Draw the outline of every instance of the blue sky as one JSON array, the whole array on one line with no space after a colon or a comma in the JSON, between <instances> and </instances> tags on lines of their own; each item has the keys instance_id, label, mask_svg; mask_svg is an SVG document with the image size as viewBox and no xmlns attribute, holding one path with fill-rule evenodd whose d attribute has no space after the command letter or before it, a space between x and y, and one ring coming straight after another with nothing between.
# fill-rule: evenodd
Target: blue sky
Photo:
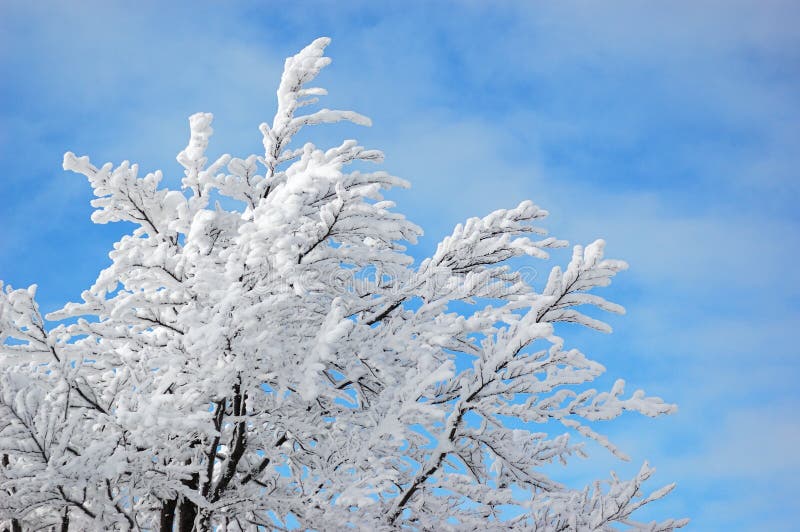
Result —
<instances>
[{"instance_id":1,"label":"blue sky","mask_svg":"<svg viewBox=\"0 0 800 532\"><path fill-rule=\"evenodd\" d=\"M324 147L348 136L386 153L385 169L412 181L413 189L393 194L401 210L427 230L414 254L428 254L456 222L531 199L552 212L547 226L554 235L578 244L605 237L609 254L632 265L607 293L628 308L628 316L612 319L613 336L567 330L568 340L607 366L609 384L617 376L681 406L678 415L658 420L624 418L606 430L634 460L626 465L593 447L593 460L562 473L576 482L613 469L630 475L645 458L659 470L652 487L675 480L678 490L646 513L654 518L689 516L694 530L793 530L800 473L798 324L800 315L798 254L800 181L800 7L790 1L702 2L483 2L437 3L327 2L137 3L136 10L121 3L1 2L0 21L0 279L18 286L39 283L42 306L48 311L78 297L108 262L107 251L124 227L91 225L90 189L83 180L60 169L64 150L91 155L95 162L133 160L148 170L162 168L173 186L182 174L174 157L188 139L187 116L200 110L216 114L210 153L249 154L261 150L257 124L270 118L283 59L320 35L331 36L333 64L319 80L329 91L325 106L358 110L374 119L370 130L347 125L316 128L313 141Z\"/></svg>"}]
</instances>

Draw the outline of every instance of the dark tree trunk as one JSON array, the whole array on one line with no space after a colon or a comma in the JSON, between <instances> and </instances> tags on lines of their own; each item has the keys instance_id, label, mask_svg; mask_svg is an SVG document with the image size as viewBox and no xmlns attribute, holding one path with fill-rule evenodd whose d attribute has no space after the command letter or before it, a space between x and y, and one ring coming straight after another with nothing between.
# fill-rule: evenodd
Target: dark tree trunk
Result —
<instances>
[{"instance_id":1,"label":"dark tree trunk","mask_svg":"<svg viewBox=\"0 0 800 532\"><path fill-rule=\"evenodd\" d=\"M170 499L163 502L162 508L160 512L160 517L159 532L172 532L177 504L177 499Z\"/></svg>"},{"instance_id":2,"label":"dark tree trunk","mask_svg":"<svg viewBox=\"0 0 800 532\"><path fill-rule=\"evenodd\" d=\"M198 512L198 506L187 499L182 498L179 506L178 519L178 532L192 532Z\"/></svg>"},{"instance_id":3,"label":"dark tree trunk","mask_svg":"<svg viewBox=\"0 0 800 532\"><path fill-rule=\"evenodd\" d=\"M64 507L64 513L62 517L61 522L60 532L68 532L69 528L69 511L68 507Z\"/></svg>"},{"instance_id":4,"label":"dark tree trunk","mask_svg":"<svg viewBox=\"0 0 800 532\"><path fill-rule=\"evenodd\" d=\"M178 508L178 532L192 532L196 521L199 509L197 505L186 498L180 496ZM188 482L184 481L184 484L191 490L197 490L199 485L199 473L194 473Z\"/></svg>"}]
</instances>

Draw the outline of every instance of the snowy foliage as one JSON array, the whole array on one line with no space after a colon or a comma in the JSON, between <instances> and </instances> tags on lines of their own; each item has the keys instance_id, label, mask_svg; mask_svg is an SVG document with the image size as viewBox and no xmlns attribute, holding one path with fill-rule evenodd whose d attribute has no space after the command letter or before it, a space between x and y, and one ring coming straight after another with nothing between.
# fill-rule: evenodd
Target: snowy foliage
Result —
<instances>
[{"instance_id":1,"label":"snowy foliage","mask_svg":"<svg viewBox=\"0 0 800 532\"><path fill-rule=\"evenodd\" d=\"M323 37L287 60L278 91L278 109L271 124L260 124L265 153L241 158L225 155L210 163L206 155L213 116L201 112L190 117L190 141L177 158L185 170L182 192L162 188L160 171L140 177L137 164L95 166L86 158L66 153L63 168L86 175L94 192L94 223L129 221L134 227L110 252L111 263L78 301L43 317L35 300L36 285L23 290L0 286L0 520L13 529L253 530L257 528L408 530L616 530L621 524L639 530L672 530L685 522L638 523L631 514L639 507L668 493L672 485L650 493L641 487L652 471L646 464L633 480L610 479L584 489L572 489L543 473L542 465L584 454L579 440L589 437L623 458L624 454L597 431L597 423L631 410L652 417L672 412L675 407L639 391L626 396L622 380L605 392L586 388L605 369L554 335L554 323L571 322L607 332L610 327L578 309L592 307L621 314L623 308L594 294L627 265L603 257L603 241L577 247L564 271L556 267L539 292L507 261L548 258L548 249L567 245L537 226L548 213L530 202L458 225L431 257L415 264L404 248L422 233L382 197L382 191L408 183L383 171L363 171L364 162L381 162L382 154L349 140L325 152L310 144L293 148L291 138L304 126L345 120L369 126L369 119L354 112L324 109L302 114L326 90L306 85L328 64Z\"/></svg>"}]
</instances>

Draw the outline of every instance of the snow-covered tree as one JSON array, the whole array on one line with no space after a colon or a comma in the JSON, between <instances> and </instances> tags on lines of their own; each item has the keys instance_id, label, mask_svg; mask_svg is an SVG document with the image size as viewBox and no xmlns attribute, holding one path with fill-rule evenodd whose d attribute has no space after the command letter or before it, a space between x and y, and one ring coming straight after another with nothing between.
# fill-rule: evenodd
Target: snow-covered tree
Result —
<instances>
[{"instance_id":1,"label":"snow-covered tree","mask_svg":"<svg viewBox=\"0 0 800 532\"><path fill-rule=\"evenodd\" d=\"M365 162L381 162L382 154L349 140L324 152L310 143L295 148L290 141L305 126L344 120L369 126L369 119L354 112L324 109L301 113L326 90L308 85L330 61L322 54L329 40L322 37L285 62L274 121L260 125L265 153L239 158L224 155L210 163L205 153L212 131L210 113L190 116L190 141L177 158L185 169L182 192L160 187L161 171L140 176L137 164L98 165L67 152L63 168L86 175L94 192L94 223L129 221L135 229L112 246L111 263L78 301L44 317L35 301L36 287L0 289L0 519L8 530L253 530L257 529L486 530L616 530L620 524L642 530L672 530L685 522L637 523L631 513L668 492L672 485L650 493L641 488L653 471L645 464L632 481L613 477L583 489L570 488L543 472L543 465L584 454L580 440L590 437L621 457L625 456L597 430L597 423L632 410L654 418L675 408L640 391L625 396L621 380L602 393L585 386L605 369L555 336L554 324L569 322L608 332L608 325L582 312L584 306L621 314L623 308L594 293L627 265L603 257L603 240L575 248L566 268L555 267L538 291L508 262L548 258L548 249L567 245L537 226L548 212L529 202L459 224L430 257L415 263L405 250L422 232L382 198L382 191L408 183L383 171L365 171Z\"/></svg>"}]
</instances>

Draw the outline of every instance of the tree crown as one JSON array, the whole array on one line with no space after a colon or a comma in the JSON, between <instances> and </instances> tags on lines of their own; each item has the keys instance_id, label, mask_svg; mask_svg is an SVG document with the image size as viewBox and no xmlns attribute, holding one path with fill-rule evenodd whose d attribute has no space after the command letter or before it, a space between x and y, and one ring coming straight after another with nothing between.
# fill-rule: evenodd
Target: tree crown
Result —
<instances>
[{"instance_id":1,"label":"tree crown","mask_svg":"<svg viewBox=\"0 0 800 532\"><path fill-rule=\"evenodd\" d=\"M619 523L646 530L672 530L686 521L641 524L630 516L637 508L668 493L672 485L646 495L640 486L654 471L645 464L633 480L611 479L577 491L541 472L544 464L585 454L570 432L593 439L621 458L625 455L593 427L630 410L654 417L676 408L640 391L625 397L621 379L606 393L583 388L605 370L555 334L554 325L567 321L610 333L609 325L581 311L584 306L622 314L623 308L594 293L628 266L603 256L603 240L575 248L566 269L554 268L540 292L508 260L516 258L548 259L548 249L567 245L538 227L548 212L529 202L459 224L430 257L416 264L405 250L422 232L382 197L385 190L409 184L385 172L359 170L364 162L382 162L382 154L349 140L329 150L290 142L302 127L345 120L369 126L367 117L348 111L322 109L303 114L326 90L308 85L330 61L323 53L330 40L322 37L285 61L273 122L260 124L265 153L241 158L224 155L210 163L206 154L213 115L201 112L190 117L190 140L176 158L185 169L181 192L160 187L161 171L140 176L137 164L94 166L87 157L66 153L63 168L86 175L94 193L94 223L128 221L135 228L112 246L111 263L77 301L43 318L35 299L36 287L0 290L0 429L0 519L31 528L77 523L81 528L186 530L300 527L321 530L352 528L433 530L526 527L538 530L614 530ZM473 303L468 312L453 312L448 306L457 300ZM548 433L558 423L564 433Z\"/></svg>"}]
</instances>

